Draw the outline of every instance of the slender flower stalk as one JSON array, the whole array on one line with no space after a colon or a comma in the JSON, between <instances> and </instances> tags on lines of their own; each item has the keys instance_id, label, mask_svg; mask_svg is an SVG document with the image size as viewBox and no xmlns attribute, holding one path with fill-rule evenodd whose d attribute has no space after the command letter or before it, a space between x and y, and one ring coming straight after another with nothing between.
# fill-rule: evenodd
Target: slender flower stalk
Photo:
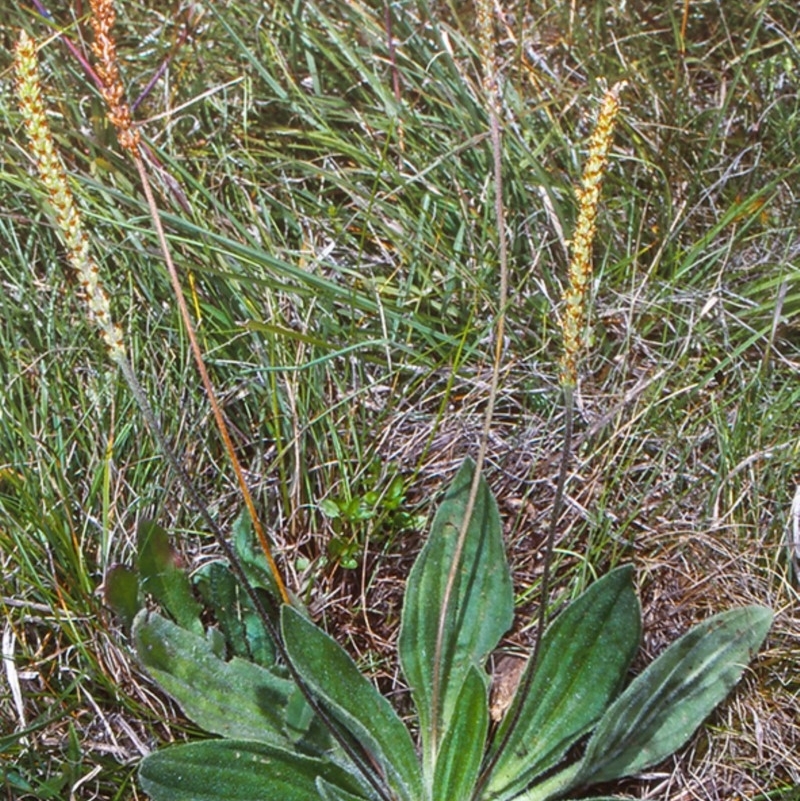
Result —
<instances>
[{"instance_id":1,"label":"slender flower stalk","mask_svg":"<svg viewBox=\"0 0 800 801\"><path fill-rule=\"evenodd\" d=\"M577 366L579 356L585 345L586 312L587 298L593 270L592 257L593 243L596 231L596 219L604 175L608 164L608 158L619 109L619 96L625 84L621 82L615 85L604 94L596 125L590 141L588 158L584 170L581 187L578 191L579 213L572 243L572 252L569 270L569 285L564 295L565 308L561 322L563 337L563 350L561 362L561 384L566 387L574 387L577 382Z\"/></svg>"},{"instance_id":2,"label":"slender flower stalk","mask_svg":"<svg viewBox=\"0 0 800 801\"><path fill-rule=\"evenodd\" d=\"M34 41L23 31L16 48L15 66L17 94L25 128L40 177L48 193L58 227L62 233L70 262L77 274L83 297L88 307L91 319L98 327L113 360L117 362L126 357L120 328L112 320L108 297L99 279L99 268L90 255L88 238L82 226L80 213L75 204L62 161L55 149L46 116L41 91L41 84Z\"/></svg>"},{"instance_id":3,"label":"slender flower stalk","mask_svg":"<svg viewBox=\"0 0 800 801\"><path fill-rule=\"evenodd\" d=\"M112 0L90 0L92 12L92 25L95 39L92 48L97 60L96 71L103 85L102 93L108 107L107 117L114 126L121 146L129 152L136 166L150 211L153 224L168 271L180 314L190 341L190 346L218 428L235 474L256 534L283 602L290 603L290 597L272 552L271 545L255 508L255 504L238 458L220 405L206 367L175 264L171 254L141 153L139 132L133 127L129 106L124 100L124 88L121 81L118 65L116 43L113 31L115 12Z\"/></svg>"},{"instance_id":4,"label":"slender flower stalk","mask_svg":"<svg viewBox=\"0 0 800 801\"><path fill-rule=\"evenodd\" d=\"M482 81L484 89L491 98L493 106L495 102L493 95L497 78L495 60L494 9L492 0L478 0L475 6L477 25L479 56L482 68Z\"/></svg>"},{"instance_id":5,"label":"slender flower stalk","mask_svg":"<svg viewBox=\"0 0 800 801\"><path fill-rule=\"evenodd\" d=\"M443 598L443 609L448 609L456 587L468 532L476 504L481 473L487 455L496 401L498 396L503 350L506 310L508 303L509 286L508 251L506 232L506 216L503 198L501 103L499 76L495 59L494 10L491 0L478 0L476 9L478 26L479 53L482 69L482 84L486 98L489 120L492 161L494 208L499 260L499 289L494 331L494 353L489 391L473 477L453 557L452 566L447 576ZM440 747L444 733L439 726L441 706L441 667L444 662L444 641L447 618L444 614L440 617L436 636L432 696L433 719L431 735L435 751ZM481 787L488 771L480 781Z\"/></svg>"}]
</instances>

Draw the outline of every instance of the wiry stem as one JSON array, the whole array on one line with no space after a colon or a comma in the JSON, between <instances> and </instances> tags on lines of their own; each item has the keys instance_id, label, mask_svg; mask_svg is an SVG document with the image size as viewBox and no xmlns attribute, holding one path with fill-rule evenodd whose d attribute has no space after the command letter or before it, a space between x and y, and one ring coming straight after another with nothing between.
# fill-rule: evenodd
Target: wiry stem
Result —
<instances>
[{"instance_id":1,"label":"wiry stem","mask_svg":"<svg viewBox=\"0 0 800 801\"><path fill-rule=\"evenodd\" d=\"M289 594L272 553L272 549L255 508L254 501L232 441L227 424L205 364L177 271L166 238L139 147L140 134L132 125L129 107L124 100L124 93L117 64L116 47L112 31L115 15L112 0L91 0L92 18L95 40L92 48L99 61L97 71L103 83L102 93L109 107L108 118L116 128L119 142L131 155L138 171L162 254L167 266L180 314L190 343L190 347L216 422L261 548L267 560L282 602L290 603Z\"/></svg>"},{"instance_id":2,"label":"wiry stem","mask_svg":"<svg viewBox=\"0 0 800 801\"><path fill-rule=\"evenodd\" d=\"M479 0L478 9L480 55L483 69L483 85L488 105L493 166L494 211L498 239L499 273L500 278L494 336L494 350L491 379L475 468L468 498L442 600L442 611L438 623L433 666L431 703L432 711L431 735L434 753L438 745L440 720L441 692L441 668L447 615L455 588L468 531L477 500L481 475L487 452L495 404L497 398L505 332L505 312L508 301L508 254L502 172L502 139L499 116L500 112L500 93L495 64L492 0Z\"/></svg>"}]
</instances>

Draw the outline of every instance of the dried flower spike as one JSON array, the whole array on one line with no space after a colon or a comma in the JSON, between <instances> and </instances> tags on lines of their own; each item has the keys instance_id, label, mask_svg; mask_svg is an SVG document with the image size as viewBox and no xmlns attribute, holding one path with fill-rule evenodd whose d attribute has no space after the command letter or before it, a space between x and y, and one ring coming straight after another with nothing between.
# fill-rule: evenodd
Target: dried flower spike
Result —
<instances>
[{"instance_id":1,"label":"dried flower spike","mask_svg":"<svg viewBox=\"0 0 800 801\"><path fill-rule=\"evenodd\" d=\"M593 270L592 259L592 250L596 227L596 220L603 179L608 163L608 158L619 109L619 96L626 83L621 81L604 94L597 122L590 141L588 158L584 170L581 187L578 193L579 213L572 244L572 253L569 270L569 285L564 295L565 307L561 324L563 335L563 353L561 363L561 384L573 388L577 382L577 363L579 355L584 346L587 297Z\"/></svg>"},{"instance_id":2,"label":"dried flower spike","mask_svg":"<svg viewBox=\"0 0 800 801\"><path fill-rule=\"evenodd\" d=\"M108 119L114 125L120 145L135 157L138 155L140 134L133 126L129 105L124 101L124 89L119 72L115 40L112 31L115 20L115 13L112 0L91 0L90 4L92 12L91 21L94 33L93 52L98 61L96 68L102 83L102 94L108 106Z\"/></svg>"},{"instance_id":3,"label":"dried flower spike","mask_svg":"<svg viewBox=\"0 0 800 801\"><path fill-rule=\"evenodd\" d=\"M108 298L99 280L97 266L90 256L87 236L82 228L79 210L75 204L64 167L54 147L41 95L41 86L34 41L23 31L16 48L15 60L16 90L25 128L41 179L47 191L54 210L57 224L63 235L70 262L77 273L84 300L88 306L92 321L97 324L113 359L124 357L121 329L113 323Z\"/></svg>"}]
</instances>

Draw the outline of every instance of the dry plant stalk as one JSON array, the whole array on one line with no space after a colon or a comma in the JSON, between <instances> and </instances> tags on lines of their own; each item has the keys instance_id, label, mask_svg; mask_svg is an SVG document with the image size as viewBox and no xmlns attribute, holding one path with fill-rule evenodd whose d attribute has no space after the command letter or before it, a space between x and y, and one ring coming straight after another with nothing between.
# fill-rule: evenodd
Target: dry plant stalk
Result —
<instances>
[{"instance_id":1,"label":"dry plant stalk","mask_svg":"<svg viewBox=\"0 0 800 801\"><path fill-rule=\"evenodd\" d=\"M561 322L563 338L563 351L561 361L561 382L564 387L575 388L577 381L579 356L585 345L586 309L593 270L592 251L596 228L596 220L603 180L606 170L619 108L619 96L626 83L622 82L615 85L605 93L600 109L597 122L590 141L588 158L584 169L581 187L577 192L579 203L579 214L572 242L572 254L569 269L569 285L564 294L565 308Z\"/></svg>"},{"instance_id":2,"label":"dry plant stalk","mask_svg":"<svg viewBox=\"0 0 800 801\"><path fill-rule=\"evenodd\" d=\"M80 212L75 204L62 161L55 149L46 116L41 90L41 84L34 41L23 31L16 47L15 67L17 96L26 132L41 180L47 190L50 202L54 210L57 224L63 236L70 264L76 271L84 300L88 307L90 318L98 327L113 360L117 363L126 358L121 329L112 320L108 297L100 281L98 266L90 255L88 238L82 226Z\"/></svg>"},{"instance_id":3,"label":"dry plant stalk","mask_svg":"<svg viewBox=\"0 0 800 801\"><path fill-rule=\"evenodd\" d=\"M124 100L124 91L118 67L116 44L112 29L116 17L112 0L91 0L92 15L91 20L95 38L92 48L98 60L97 71L103 84L102 94L109 108L107 116L116 129L119 142L132 156L140 178L162 254L168 269L172 286L194 358L216 422L261 548L267 560L279 594L284 603L290 603L289 595L273 554L271 546L256 510L254 501L236 453L230 433L205 364L175 265L171 255L139 147L140 136L133 126L129 107Z\"/></svg>"}]
</instances>

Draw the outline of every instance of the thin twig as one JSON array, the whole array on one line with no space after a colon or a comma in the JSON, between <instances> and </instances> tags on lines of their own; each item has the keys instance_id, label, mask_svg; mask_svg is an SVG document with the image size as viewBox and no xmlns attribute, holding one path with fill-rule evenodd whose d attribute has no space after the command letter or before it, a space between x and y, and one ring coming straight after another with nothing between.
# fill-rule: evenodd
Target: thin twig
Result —
<instances>
[{"instance_id":1,"label":"thin twig","mask_svg":"<svg viewBox=\"0 0 800 801\"><path fill-rule=\"evenodd\" d=\"M164 260L166 264L177 303L189 340L194 359L218 428L230 460L255 531L268 563L283 603L289 603L290 599L259 517L256 511L254 502L233 444L226 421L207 370L178 275L166 238L145 167L142 158L137 154L134 158Z\"/></svg>"}]
</instances>

